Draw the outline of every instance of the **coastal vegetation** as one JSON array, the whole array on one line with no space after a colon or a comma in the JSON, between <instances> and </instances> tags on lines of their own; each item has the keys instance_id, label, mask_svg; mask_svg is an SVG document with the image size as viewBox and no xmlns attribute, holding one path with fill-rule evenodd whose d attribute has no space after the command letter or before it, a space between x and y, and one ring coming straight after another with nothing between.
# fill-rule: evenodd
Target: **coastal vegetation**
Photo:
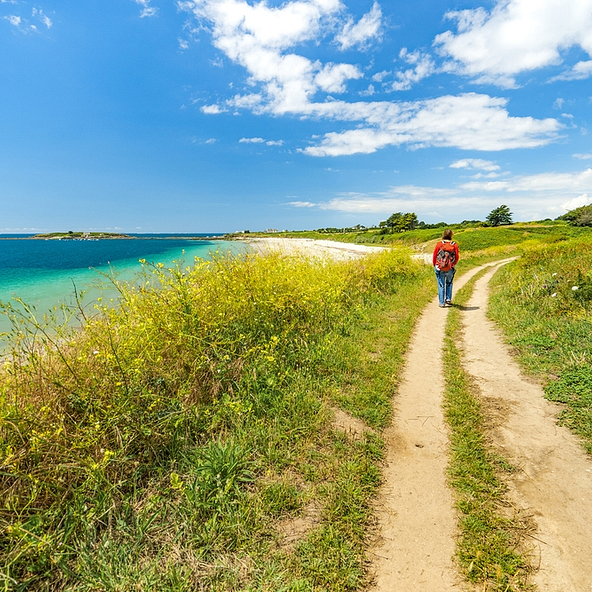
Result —
<instances>
[{"instance_id":1,"label":"coastal vegetation","mask_svg":"<svg viewBox=\"0 0 592 592\"><path fill-rule=\"evenodd\" d=\"M428 253L441 234L439 227L386 235L396 248L359 260L340 262L266 255L223 255L169 268L144 262L144 271L134 283L111 280L120 297L114 302L98 301L91 315L83 304L41 317L25 303L3 304L13 323L0 376L0 580L5 590L68 590L355 591L368 585L365 550L374 529L372 503L381 480L382 429L390 423L391 403L415 320L434 293L433 270L410 257L412 251ZM454 231L462 252L459 271L513 254L520 257L494 275L490 315L500 325L526 371L544 382L548 398L564 405L560 420L580 435L592 454L592 331L592 238L589 230L559 220L490 228L459 227ZM455 347L461 330L460 309L451 309L446 334L447 395L445 409L451 429L450 481L456 491L461 527L457 556L466 578L492 590L527 589L528 564L520 543L526 524L504 513L505 475L514 469L487 446L487 413ZM472 281L454 300L460 307L469 297ZM353 240L367 230L346 235ZM79 329L67 320L77 316Z\"/></svg>"},{"instance_id":2,"label":"coastal vegetation","mask_svg":"<svg viewBox=\"0 0 592 592\"><path fill-rule=\"evenodd\" d=\"M93 315L84 315L82 329L36 317L30 307L7 307L15 323L1 375L0 422L0 574L4 590L356 590L366 582L364 547L372 517L371 500L380 481L381 430L390 420L390 401L414 321L431 294L431 271L398 249L352 262L324 262L274 256L219 256L182 269L146 265L144 274L134 283L113 282L119 293L119 304L99 302ZM332 422L335 412L362 419L367 427L355 436Z\"/></svg>"},{"instance_id":3,"label":"coastal vegetation","mask_svg":"<svg viewBox=\"0 0 592 592\"><path fill-rule=\"evenodd\" d=\"M592 238L589 233L578 239L547 244L529 244L520 259L500 271L492 282L493 289L489 314L503 329L508 342L514 349L525 371L543 381L547 398L563 405L560 421L571 428L582 437L588 452L592 454L592 271Z\"/></svg>"},{"instance_id":4,"label":"coastal vegetation","mask_svg":"<svg viewBox=\"0 0 592 592\"><path fill-rule=\"evenodd\" d=\"M454 238L463 252L474 252L493 247L517 246L532 241L547 243L562 241L581 236L586 236L589 232L588 228L574 226L563 220L550 220L545 220L492 227L470 221L464 224L443 225L451 228L454 233ZM366 229L337 233L323 233L316 231L301 231L274 233L273 237L321 239L372 245L407 245L419 250L430 251L442 234L443 226L435 225L431 228L422 228L418 226L415 230L393 233L382 233L380 229ZM251 238L269 236L262 233L251 233L247 236ZM242 235L231 235L237 238L243 238Z\"/></svg>"}]
</instances>

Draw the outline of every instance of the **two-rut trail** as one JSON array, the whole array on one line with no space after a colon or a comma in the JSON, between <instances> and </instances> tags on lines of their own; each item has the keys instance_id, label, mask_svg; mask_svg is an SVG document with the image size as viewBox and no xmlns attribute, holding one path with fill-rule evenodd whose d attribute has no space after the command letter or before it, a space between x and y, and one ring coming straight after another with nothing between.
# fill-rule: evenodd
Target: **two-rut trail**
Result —
<instances>
[{"instance_id":1,"label":"two-rut trail","mask_svg":"<svg viewBox=\"0 0 592 592\"><path fill-rule=\"evenodd\" d=\"M475 378L484 398L502 400L509 411L493 432L494 444L508 460L520 468L508 484L511 501L535 519L538 529L532 541L532 559L536 572L532 579L541 592L580 592L592 590L592 463L575 437L556 423L558 406L544 399L541 387L523 376L493 324L486 317L489 279L503 261L488 265L492 268L476 282L473 294L463 313L464 333L462 346L465 369ZM457 517L453 505L453 496L445 480L448 461L448 429L443 419L442 402L444 383L441 352L447 311L440 309L436 299L427 306L415 329L398 393L393 402L393 424L385 433L387 449L383 486L379 496L378 514L380 541L368 554L374 565L374 592L441 592L471 589L457 571L454 560ZM456 291L482 268L476 268L454 281Z\"/></svg>"}]
</instances>

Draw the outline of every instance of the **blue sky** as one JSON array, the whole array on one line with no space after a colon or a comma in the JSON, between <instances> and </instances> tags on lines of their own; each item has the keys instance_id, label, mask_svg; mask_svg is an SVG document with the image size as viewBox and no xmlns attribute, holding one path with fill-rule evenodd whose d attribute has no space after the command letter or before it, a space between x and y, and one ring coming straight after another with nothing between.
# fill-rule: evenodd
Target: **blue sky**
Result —
<instances>
[{"instance_id":1,"label":"blue sky","mask_svg":"<svg viewBox=\"0 0 592 592\"><path fill-rule=\"evenodd\" d=\"M377 223L397 211L413 211L426 222L484 219L492 208L507 203L518 221L554 217L592 201L592 135L589 131L592 108L592 0L507 0L500 2L433 0L374 2L370 0L304 0L259 2L252 0L160 0L42 1L0 0L0 232L71 230L119 230L129 232L193 232L311 228Z\"/></svg>"}]
</instances>

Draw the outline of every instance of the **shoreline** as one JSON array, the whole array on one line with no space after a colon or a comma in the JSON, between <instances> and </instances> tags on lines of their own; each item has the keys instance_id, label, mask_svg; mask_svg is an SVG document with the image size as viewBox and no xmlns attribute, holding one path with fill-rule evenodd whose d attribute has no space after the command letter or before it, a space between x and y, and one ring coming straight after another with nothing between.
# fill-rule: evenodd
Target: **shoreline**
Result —
<instances>
[{"instance_id":1,"label":"shoreline","mask_svg":"<svg viewBox=\"0 0 592 592\"><path fill-rule=\"evenodd\" d=\"M286 256L301 255L312 257L329 258L336 260L348 260L361 258L369 254L384 251L387 247L365 245L353 243L344 243L335 241L304 238L281 238L246 238L241 241L263 254L273 252L278 252Z\"/></svg>"}]
</instances>

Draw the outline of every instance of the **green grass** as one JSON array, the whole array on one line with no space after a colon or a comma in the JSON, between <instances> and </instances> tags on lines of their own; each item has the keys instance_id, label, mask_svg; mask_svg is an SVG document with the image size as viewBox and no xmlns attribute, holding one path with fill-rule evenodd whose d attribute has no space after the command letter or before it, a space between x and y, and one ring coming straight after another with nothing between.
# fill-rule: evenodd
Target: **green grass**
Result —
<instances>
[{"instance_id":1,"label":"green grass","mask_svg":"<svg viewBox=\"0 0 592 592\"><path fill-rule=\"evenodd\" d=\"M534 242L553 243L590 235L590 228L569 226L566 222L549 220L536 223L517 223L508 226L494 227L467 227L460 225L449 225L454 232L454 238L458 243L462 253L472 253L493 248L517 249L521 245ZM303 238L378 245L420 245L424 243L432 243L432 247L442 235L443 228L421 229L392 234L382 234L380 230L376 229L339 233L323 233L315 231L299 231L276 233L269 235L261 233L250 233L250 237L265 236Z\"/></svg>"},{"instance_id":2,"label":"green grass","mask_svg":"<svg viewBox=\"0 0 592 592\"><path fill-rule=\"evenodd\" d=\"M393 392L413 322L431 295L432 270L412 261L400 250L348 263L328 263L277 257L222 257L181 269L146 266L146 273L136 284L116 284L121 294L119 307L101 303L80 329L30 318L21 308L9 310L14 318L10 357L5 361L0 382L0 579L4 590L246 590L343 591L360 589L367 581L364 552L366 529L372 518L370 501L379 485L383 442L376 431L356 441L332 426L332 407L341 406L377 429L388 423ZM299 520L307 525L294 542L285 542L281 526Z\"/></svg>"},{"instance_id":3,"label":"green grass","mask_svg":"<svg viewBox=\"0 0 592 592\"><path fill-rule=\"evenodd\" d=\"M449 311L444 344L444 369L446 382L444 404L445 416L451 430L451 454L449 468L449 478L455 494L459 517L460 534L457 544L457 556L462 572L469 581L483 584L483 589L504 591L528 589L527 578L532 569L524 552L524 536L527 526L524 520L518 515L509 516L504 476L513 470L492 448L488 441L486 426L486 413L480 400L478 387L472 378L462 367L463 356L457 345L461 337L462 328L461 311L471 295L474 283L486 270L471 279L455 296L456 306Z\"/></svg>"},{"instance_id":4,"label":"green grass","mask_svg":"<svg viewBox=\"0 0 592 592\"><path fill-rule=\"evenodd\" d=\"M592 359L592 243L586 238L548 245L533 245L520 260L501 270L494 280L489 312L490 316L503 328L507 342L512 345L523 368L544 383L547 398L563 404L564 408L560 415L560 422L568 426L581 437L586 450L592 455L592 407L590 366Z\"/></svg>"}]
</instances>

